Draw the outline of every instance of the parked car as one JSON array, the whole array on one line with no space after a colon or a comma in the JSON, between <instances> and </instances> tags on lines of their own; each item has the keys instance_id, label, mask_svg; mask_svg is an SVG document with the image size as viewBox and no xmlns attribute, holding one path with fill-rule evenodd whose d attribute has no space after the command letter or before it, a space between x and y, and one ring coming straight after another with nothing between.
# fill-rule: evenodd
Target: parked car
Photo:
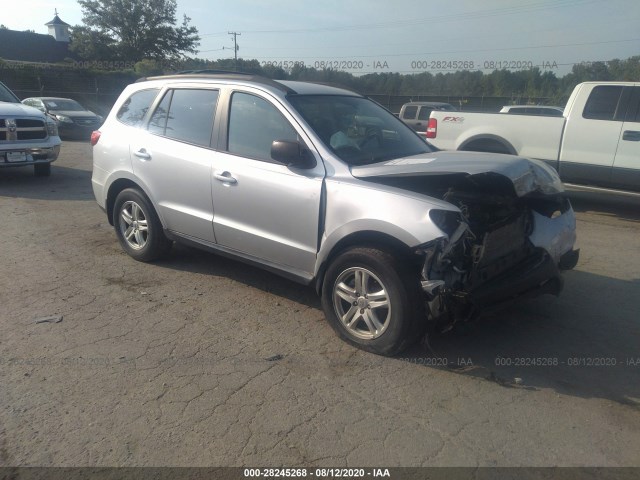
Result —
<instances>
[{"instance_id":1,"label":"parked car","mask_svg":"<svg viewBox=\"0 0 640 480\"><path fill-rule=\"evenodd\" d=\"M147 79L126 87L100 129L93 133L93 189L98 205L105 211L125 252L138 261L152 261L166 254L174 240L239 259L316 288L329 323L343 339L363 349L392 356L422 336L429 323L442 329L523 295L558 294L564 285L559 271L576 265L575 216L556 173L545 164L524 158L487 154L435 151L414 132L380 105L351 91L303 82L275 81L251 75L229 74L186 74Z\"/></svg>"},{"instance_id":2,"label":"parked car","mask_svg":"<svg viewBox=\"0 0 640 480\"><path fill-rule=\"evenodd\" d=\"M21 104L19 99L10 89L0 82L0 168L6 167L33 166L35 176L49 176L51 171L50 164L58 158L61 142L59 137L56 122L37 109Z\"/></svg>"},{"instance_id":3,"label":"parked car","mask_svg":"<svg viewBox=\"0 0 640 480\"><path fill-rule=\"evenodd\" d=\"M452 104L440 102L410 102L403 105L399 114L400 119L414 130L420 132L425 132L427 128L428 120L432 111L458 111Z\"/></svg>"},{"instance_id":4,"label":"parked car","mask_svg":"<svg viewBox=\"0 0 640 480\"><path fill-rule=\"evenodd\" d=\"M427 140L436 147L446 150L466 150L515 154L542 160L554 167L564 182L599 188L636 192L640 192L640 88L640 82L584 82L575 87L560 118L526 115L506 115L495 113L471 113L449 114L436 111L432 112L427 133Z\"/></svg>"},{"instance_id":5,"label":"parked car","mask_svg":"<svg viewBox=\"0 0 640 480\"><path fill-rule=\"evenodd\" d=\"M500 113L518 114L525 115L539 115L561 117L563 116L564 108L555 106L531 105L510 105L502 107Z\"/></svg>"},{"instance_id":6,"label":"parked car","mask_svg":"<svg viewBox=\"0 0 640 480\"><path fill-rule=\"evenodd\" d=\"M73 99L53 97L31 97L23 100L22 103L36 108L56 119L61 138L78 139L89 139L92 132L102 124L103 118L89 110Z\"/></svg>"}]
</instances>

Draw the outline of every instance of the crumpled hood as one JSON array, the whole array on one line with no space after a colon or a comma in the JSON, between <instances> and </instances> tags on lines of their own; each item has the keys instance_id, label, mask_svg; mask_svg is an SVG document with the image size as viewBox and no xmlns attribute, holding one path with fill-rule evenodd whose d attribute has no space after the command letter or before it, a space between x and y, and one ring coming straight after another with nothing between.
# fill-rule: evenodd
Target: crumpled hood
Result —
<instances>
[{"instance_id":1,"label":"crumpled hood","mask_svg":"<svg viewBox=\"0 0 640 480\"><path fill-rule=\"evenodd\" d=\"M490 153L447 151L438 151L361 166L355 166L351 168L352 175L357 178L372 178L379 177L388 178L459 174L478 175L489 173L497 174L507 178L512 182L516 195L522 197L532 192L538 191L545 194L555 194L563 192L564 188L555 170L541 161L509 155Z\"/></svg>"},{"instance_id":2,"label":"crumpled hood","mask_svg":"<svg viewBox=\"0 0 640 480\"><path fill-rule=\"evenodd\" d=\"M5 117L32 117L43 118L44 114L39 110L33 107L28 106L20 103L16 103L0 102L0 116Z\"/></svg>"}]
</instances>

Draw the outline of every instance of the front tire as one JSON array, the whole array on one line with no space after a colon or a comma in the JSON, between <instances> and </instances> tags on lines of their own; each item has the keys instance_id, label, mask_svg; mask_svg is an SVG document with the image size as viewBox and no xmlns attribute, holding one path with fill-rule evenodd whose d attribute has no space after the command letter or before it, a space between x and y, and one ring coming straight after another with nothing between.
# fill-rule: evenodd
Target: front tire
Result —
<instances>
[{"instance_id":1,"label":"front tire","mask_svg":"<svg viewBox=\"0 0 640 480\"><path fill-rule=\"evenodd\" d=\"M123 248L130 256L139 261L148 262L158 259L165 255L171 247L172 242L165 237L161 223L149 200L139 191L135 189L128 188L119 193L115 200L113 212L113 222L116 234Z\"/></svg>"},{"instance_id":2,"label":"front tire","mask_svg":"<svg viewBox=\"0 0 640 480\"><path fill-rule=\"evenodd\" d=\"M323 280L322 304L327 319L339 336L349 343L369 352L387 356L394 356L422 337L426 324L424 304L419 288L418 280L397 257L385 251L374 248L353 248L341 253L330 265Z\"/></svg>"}]
</instances>

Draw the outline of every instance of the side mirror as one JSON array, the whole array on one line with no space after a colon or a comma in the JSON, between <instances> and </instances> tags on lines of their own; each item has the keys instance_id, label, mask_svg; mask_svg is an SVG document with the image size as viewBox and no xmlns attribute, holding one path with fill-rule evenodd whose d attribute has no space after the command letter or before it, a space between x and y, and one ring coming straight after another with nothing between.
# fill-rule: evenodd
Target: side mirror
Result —
<instances>
[{"instance_id":1,"label":"side mirror","mask_svg":"<svg viewBox=\"0 0 640 480\"><path fill-rule=\"evenodd\" d=\"M271 158L274 160L290 167L305 169L310 169L316 167L316 161L312 153L303 145L299 142L280 140L276 140L272 142L271 151Z\"/></svg>"}]
</instances>

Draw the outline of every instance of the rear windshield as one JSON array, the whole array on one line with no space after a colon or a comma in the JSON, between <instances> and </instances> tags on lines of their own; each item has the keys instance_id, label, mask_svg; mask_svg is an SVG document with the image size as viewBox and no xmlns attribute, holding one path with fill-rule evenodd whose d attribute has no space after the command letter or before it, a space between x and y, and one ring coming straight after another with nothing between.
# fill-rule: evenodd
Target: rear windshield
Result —
<instances>
[{"instance_id":1,"label":"rear windshield","mask_svg":"<svg viewBox=\"0 0 640 480\"><path fill-rule=\"evenodd\" d=\"M362 165L431 152L430 146L395 116L371 100L362 97L329 95L291 95L288 100L304 118L328 148L332 150L341 160L350 165Z\"/></svg>"}]
</instances>

